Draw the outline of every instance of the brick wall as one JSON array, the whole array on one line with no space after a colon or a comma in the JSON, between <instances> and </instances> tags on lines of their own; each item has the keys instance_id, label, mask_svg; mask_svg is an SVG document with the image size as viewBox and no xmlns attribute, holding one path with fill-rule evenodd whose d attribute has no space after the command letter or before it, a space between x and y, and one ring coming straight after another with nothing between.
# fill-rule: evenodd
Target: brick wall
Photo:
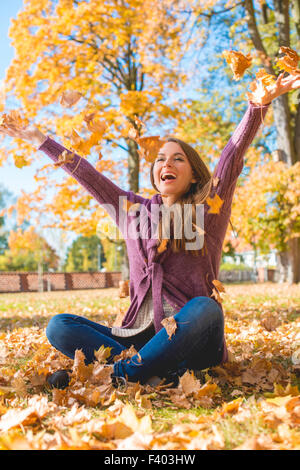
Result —
<instances>
[{"instance_id":1,"label":"brick wall","mask_svg":"<svg viewBox=\"0 0 300 470\"><path fill-rule=\"evenodd\" d=\"M110 287L119 287L119 282L121 279L121 272L104 272L50 273L44 273L40 278L37 272L0 272L0 293L17 292L28 292L54 290L67 290L88 289L92 289Z\"/></svg>"}]
</instances>

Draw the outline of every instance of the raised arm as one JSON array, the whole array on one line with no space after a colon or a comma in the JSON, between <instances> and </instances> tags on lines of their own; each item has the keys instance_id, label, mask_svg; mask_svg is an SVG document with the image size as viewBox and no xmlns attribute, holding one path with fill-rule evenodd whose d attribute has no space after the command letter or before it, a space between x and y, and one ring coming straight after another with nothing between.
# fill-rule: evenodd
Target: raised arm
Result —
<instances>
[{"instance_id":1,"label":"raised arm","mask_svg":"<svg viewBox=\"0 0 300 470\"><path fill-rule=\"evenodd\" d=\"M274 84L264 88L264 94L259 97L253 93L247 93L249 104L248 108L244 116L222 153L214 173L214 176L218 182L215 188L218 195L224 202L221 209L222 213L230 212L232 200L237 180L242 170L244 161L244 156L248 148L251 144L267 112L269 106L274 99L292 90L300 88L300 78L299 74L284 77L284 73L281 73Z\"/></svg>"},{"instance_id":2,"label":"raised arm","mask_svg":"<svg viewBox=\"0 0 300 470\"><path fill-rule=\"evenodd\" d=\"M20 138L29 142L38 149L42 151L53 160L54 163L58 162L63 152L67 152L70 156L71 161L62 165L62 169L64 170L83 186L100 204L104 206L110 216L111 216L122 231L122 227L119 223L119 215L126 207L119 208L120 202L125 200L119 199L122 197L133 203L142 203L145 199L131 191L125 191L119 187L98 171L85 159L67 149L63 146L52 139L46 136L34 126L29 126L23 130L8 128L4 126L0 126L0 132L10 136Z\"/></svg>"},{"instance_id":3,"label":"raised arm","mask_svg":"<svg viewBox=\"0 0 300 470\"><path fill-rule=\"evenodd\" d=\"M214 173L214 178L217 178L216 194L224 201L222 207L222 212L230 211L233 196L237 180L243 168L244 162L244 155L251 144L267 112L269 105L259 106L249 102L249 105L242 119L222 152Z\"/></svg>"}]
</instances>

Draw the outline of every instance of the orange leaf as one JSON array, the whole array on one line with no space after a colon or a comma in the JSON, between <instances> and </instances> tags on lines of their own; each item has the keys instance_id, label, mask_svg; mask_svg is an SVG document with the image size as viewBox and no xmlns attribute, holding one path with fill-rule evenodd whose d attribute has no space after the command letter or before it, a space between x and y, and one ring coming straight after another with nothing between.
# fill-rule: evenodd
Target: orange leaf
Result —
<instances>
[{"instance_id":1,"label":"orange leaf","mask_svg":"<svg viewBox=\"0 0 300 470\"><path fill-rule=\"evenodd\" d=\"M213 280L212 282L216 288L217 288L219 292L225 292L225 289L222 283L218 280Z\"/></svg>"},{"instance_id":2,"label":"orange leaf","mask_svg":"<svg viewBox=\"0 0 300 470\"><path fill-rule=\"evenodd\" d=\"M172 336L175 332L177 328L177 324L175 318L171 316L171 317L164 318L161 322L161 323L166 330L169 337L170 340Z\"/></svg>"},{"instance_id":3,"label":"orange leaf","mask_svg":"<svg viewBox=\"0 0 300 470\"><path fill-rule=\"evenodd\" d=\"M136 139L137 142L141 148L141 150L139 153L140 156L145 158L147 162L154 162L157 156L157 154L161 147L164 145L165 141L161 140L160 141L160 136L151 136L149 137L144 137Z\"/></svg>"},{"instance_id":4,"label":"orange leaf","mask_svg":"<svg viewBox=\"0 0 300 470\"><path fill-rule=\"evenodd\" d=\"M284 53L285 55L277 60L276 64L280 69L290 73L300 72L297 68L300 57L297 53L297 52L292 49L291 48L282 46L283 47L280 47L279 53Z\"/></svg>"},{"instance_id":5,"label":"orange leaf","mask_svg":"<svg viewBox=\"0 0 300 470\"><path fill-rule=\"evenodd\" d=\"M58 161L53 164L55 168L56 167L59 167L67 163L73 163L74 161L74 153L71 153L66 150L64 150L58 157Z\"/></svg>"},{"instance_id":6,"label":"orange leaf","mask_svg":"<svg viewBox=\"0 0 300 470\"><path fill-rule=\"evenodd\" d=\"M213 198L207 197L206 201L210 208L208 212L208 213L219 214L221 208L224 202L218 195L219 194L215 194L215 195Z\"/></svg>"},{"instance_id":7,"label":"orange leaf","mask_svg":"<svg viewBox=\"0 0 300 470\"><path fill-rule=\"evenodd\" d=\"M276 80L275 76L272 75L267 73L264 69L259 69L259 70L256 74L256 79L261 80L264 86L273 86Z\"/></svg>"},{"instance_id":8,"label":"orange leaf","mask_svg":"<svg viewBox=\"0 0 300 470\"><path fill-rule=\"evenodd\" d=\"M160 254L166 250L167 249L167 245L169 240L167 239L163 239L157 249L157 252Z\"/></svg>"},{"instance_id":9,"label":"orange leaf","mask_svg":"<svg viewBox=\"0 0 300 470\"><path fill-rule=\"evenodd\" d=\"M238 80L242 78L245 72L252 64L252 58L250 54L246 56L242 53L238 51L229 51L225 50L224 52L223 50L223 57L224 55L226 61L232 70L234 74L234 80Z\"/></svg>"},{"instance_id":10,"label":"orange leaf","mask_svg":"<svg viewBox=\"0 0 300 470\"><path fill-rule=\"evenodd\" d=\"M77 103L83 95L79 92L75 91L64 91L62 95L60 100L60 104L64 107L68 107L67 108L71 107Z\"/></svg>"}]
</instances>

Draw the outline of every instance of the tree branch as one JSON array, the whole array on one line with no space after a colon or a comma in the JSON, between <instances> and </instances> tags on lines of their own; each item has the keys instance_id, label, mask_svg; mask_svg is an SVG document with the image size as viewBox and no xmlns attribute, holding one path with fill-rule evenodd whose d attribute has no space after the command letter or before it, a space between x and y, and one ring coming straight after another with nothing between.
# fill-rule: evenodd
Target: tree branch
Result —
<instances>
[{"instance_id":1,"label":"tree branch","mask_svg":"<svg viewBox=\"0 0 300 470\"><path fill-rule=\"evenodd\" d=\"M270 57L268 55L263 43L258 29L256 20L255 16L255 12L253 4L253 0L244 0L244 6L247 14L246 18L251 39L256 50L260 53L261 59L268 72L273 75L275 74L271 61Z\"/></svg>"},{"instance_id":2,"label":"tree branch","mask_svg":"<svg viewBox=\"0 0 300 470\"><path fill-rule=\"evenodd\" d=\"M290 47L290 37L289 14L289 0L274 0L274 8L275 6L274 12L276 21L278 25L279 37L279 46Z\"/></svg>"}]
</instances>

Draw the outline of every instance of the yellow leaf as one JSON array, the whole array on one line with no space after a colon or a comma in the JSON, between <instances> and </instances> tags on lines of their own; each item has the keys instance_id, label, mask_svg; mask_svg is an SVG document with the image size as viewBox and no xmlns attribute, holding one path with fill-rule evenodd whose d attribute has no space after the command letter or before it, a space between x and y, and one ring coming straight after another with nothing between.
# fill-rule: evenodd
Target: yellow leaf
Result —
<instances>
[{"instance_id":1,"label":"yellow leaf","mask_svg":"<svg viewBox=\"0 0 300 470\"><path fill-rule=\"evenodd\" d=\"M110 357L112 348L108 347L105 348L102 344L101 346L98 350L94 352L95 358L96 358L98 362L103 363L101 362L106 362L106 360Z\"/></svg>"},{"instance_id":2,"label":"yellow leaf","mask_svg":"<svg viewBox=\"0 0 300 470\"><path fill-rule=\"evenodd\" d=\"M14 155L14 162L16 167L19 168L24 168L22 167L27 166L31 163L29 162L28 162L24 156L18 155Z\"/></svg>"},{"instance_id":3,"label":"yellow leaf","mask_svg":"<svg viewBox=\"0 0 300 470\"><path fill-rule=\"evenodd\" d=\"M68 107L67 108L71 107L77 103L83 95L82 94L82 93L75 91L64 91L62 95L60 100L60 104L64 107Z\"/></svg>"},{"instance_id":4,"label":"yellow leaf","mask_svg":"<svg viewBox=\"0 0 300 470\"><path fill-rule=\"evenodd\" d=\"M213 198L207 197L206 201L210 208L208 212L208 213L219 214L221 208L224 202L218 195L219 194L215 194Z\"/></svg>"}]
</instances>

